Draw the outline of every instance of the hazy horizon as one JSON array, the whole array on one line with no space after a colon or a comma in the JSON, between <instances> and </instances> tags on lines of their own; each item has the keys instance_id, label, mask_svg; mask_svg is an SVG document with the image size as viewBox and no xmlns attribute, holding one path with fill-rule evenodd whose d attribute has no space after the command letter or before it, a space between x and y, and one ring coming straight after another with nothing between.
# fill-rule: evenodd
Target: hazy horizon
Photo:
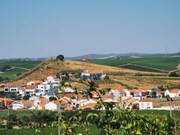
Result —
<instances>
[{"instance_id":1,"label":"hazy horizon","mask_svg":"<svg viewBox=\"0 0 180 135\"><path fill-rule=\"evenodd\" d=\"M131 0L129 1L122 1L116 0L112 1L106 0L98 0L86 1L82 0L74 1L56 0L52 1L48 0L34 0L28 1L20 0L16 1L12 0L0 0L0 19L1 17L0 26L0 59L7 58L32 58L57 56L58 54L62 54L67 57L78 56L89 54L105 54L114 53L119 54L132 53L175 53L180 52L180 1L178 0L171 1L167 0L163 0L155 1L157 0L147 1L142 0L136 1Z\"/></svg>"}]
</instances>

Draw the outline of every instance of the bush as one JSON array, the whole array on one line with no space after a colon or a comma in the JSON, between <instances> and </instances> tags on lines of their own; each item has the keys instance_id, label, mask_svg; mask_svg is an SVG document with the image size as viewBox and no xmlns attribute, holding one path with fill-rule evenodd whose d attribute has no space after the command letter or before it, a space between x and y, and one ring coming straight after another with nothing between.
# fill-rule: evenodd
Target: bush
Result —
<instances>
[{"instance_id":1,"label":"bush","mask_svg":"<svg viewBox=\"0 0 180 135\"><path fill-rule=\"evenodd\" d=\"M22 98L25 100L29 100L30 96L31 95L26 95Z\"/></svg>"},{"instance_id":2,"label":"bush","mask_svg":"<svg viewBox=\"0 0 180 135\"><path fill-rule=\"evenodd\" d=\"M176 72L174 71L172 71L168 73L168 76L171 77L177 77L178 76Z\"/></svg>"}]
</instances>

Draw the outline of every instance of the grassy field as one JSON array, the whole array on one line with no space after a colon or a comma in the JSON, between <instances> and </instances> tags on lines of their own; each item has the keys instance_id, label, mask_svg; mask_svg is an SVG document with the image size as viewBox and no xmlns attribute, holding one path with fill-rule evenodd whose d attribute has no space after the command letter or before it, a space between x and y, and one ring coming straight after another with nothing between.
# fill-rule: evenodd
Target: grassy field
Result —
<instances>
[{"instance_id":1,"label":"grassy field","mask_svg":"<svg viewBox=\"0 0 180 135\"><path fill-rule=\"evenodd\" d=\"M40 63L40 61L32 61L18 60L0 60L0 68L6 65L8 65L12 67L19 67L31 69L35 67L36 65Z\"/></svg>"},{"instance_id":2,"label":"grassy field","mask_svg":"<svg viewBox=\"0 0 180 135\"><path fill-rule=\"evenodd\" d=\"M147 68L147 69L139 69L135 67L125 67L123 68L132 69L139 70L148 71L148 68L148 67L152 68L156 68L162 70L175 70L177 66L180 62L180 57L145 57L143 58L130 58L114 59L99 59L91 60L92 63L100 64L104 65L115 66L121 65L120 66L124 64L131 63L129 64L134 64L142 66L146 66Z\"/></svg>"},{"instance_id":3,"label":"grassy field","mask_svg":"<svg viewBox=\"0 0 180 135\"><path fill-rule=\"evenodd\" d=\"M0 129L0 135L42 135L42 128L40 129ZM58 133L58 129L56 128L44 128L44 135L57 135ZM90 129L90 135L98 135L100 131L99 130L96 126L91 126ZM77 133L82 133L82 135L85 135L85 128L78 128L77 131ZM36 130L38 130L41 132L36 132Z\"/></svg>"},{"instance_id":4,"label":"grassy field","mask_svg":"<svg viewBox=\"0 0 180 135\"><path fill-rule=\"evenodd\" d=\"M7 80L11 80L13 79L19 75L26 72L30 70L40 63L40 61L30 61L14 60L1 60L0 63L0 68L1 68L6 65L9 65L12 69L3 73L0 74L0 78L1 77Z\"/></svg>"}]
</instances>

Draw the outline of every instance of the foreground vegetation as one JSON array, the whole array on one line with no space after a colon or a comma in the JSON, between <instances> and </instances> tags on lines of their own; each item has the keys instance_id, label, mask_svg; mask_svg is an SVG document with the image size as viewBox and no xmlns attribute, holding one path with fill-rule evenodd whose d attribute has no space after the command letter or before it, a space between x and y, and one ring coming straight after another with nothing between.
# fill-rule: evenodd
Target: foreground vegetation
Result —
<instances>
[{"instance_id":1,"label":"foreground vegetation","mask_svg":"<svg viewBox=\"0 0 180 135\"><path fill-rule=\"evenodd\" d=\"M120 134L124 135L129 134L135 135L140 134L150 135L150 134L154 135L158 134L169 135L179 134L180 124L180 111L173 111L173 116L172 120L169 116L169 111L147 110L139 110L135 111L129 110L119 110L93 111L87 110L85 111L67 111L62 113L61 128L61 132L64 132L64 134L76 133L89 134L91 135L96 134L100 134L115 135ZM18 135L25 134L29 135L38 134L42 134L43 131L45 135L57 135L57 130L58 112L54 111L41 110L41 111L37 110L33 111L25 110L17 110L19 111L10 110L9 115L8 114L8 110L4 110L0 112L1 126L0 130L1 134L7 135L9 134ZM4 126L3 122L7 120L9 121ZM10 129L14 127L18 127L20 129ZM5 128L9 128L8 130Z\"/></svg>"}]
</instances>

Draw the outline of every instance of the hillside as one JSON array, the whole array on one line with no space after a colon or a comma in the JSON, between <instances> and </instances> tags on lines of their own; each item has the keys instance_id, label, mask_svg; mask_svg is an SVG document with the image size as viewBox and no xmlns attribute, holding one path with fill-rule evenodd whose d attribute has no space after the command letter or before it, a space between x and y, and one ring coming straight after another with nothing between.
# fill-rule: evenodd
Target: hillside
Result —
<instances>
[{"instance_id":1,"label":"hillside","mask_svg":"<svg viewBox=\"0 0 180 135\"><path fill-rule=\"evenodd\" d=\"M151 87L160 85L161 84L165 84L165 81L161 81L153 80L153 78L150 79L145 77L151 75L155 76L164 75L161 73L153 73L149 74L148 72L142 72L140 73L146 76L135 76L140 72L138 71L137 71L126 69L108 66L101 65L88 63L84 62L77 61L67 60L63 62L54 60L49 60L41 63L33 69L20 76L13 81L6 84L6 86L25 86L28 81L37 79L41 80L45 80L47 76L52 75L56 75L58 72L63 71L74 71L79 72L85 69L95 69L102 70L110 76L110 80L111 79L120 83L125 84L132 87L141 87L147 86ZM73 85L77 85L79 84L75 84Z\"/></svg>"},{"instance_id":2,"label":"hillside","mask_svg":"<svg viewBox=\"0 0 180 135\"><path fill-rule=\"evenodd\" d=\"M176 69L178 64L180 63L180 57L142 57L138 58L123 58L105 59L97 59L91 60L92 63L106 65L112 66L116 66L127 69L132 69L141 71L154 72L162 72L166 71L167 72Z\"/></svg>"},{"instance_id":3,"label":"hillside","mask_svg":"<svg viewBox=\"0 0 180 135\"><path fill-rule=\"evenodd\" d=\"M15 78L19 75L31 70L33 68L40 63L40 61L26 60L0 60L0 71L1 69L2 71L3 67L8 66L10 67L10 69L6 71L0 72L0 77L7 81L11 80Z\"/></svg>"}]
</instances>

